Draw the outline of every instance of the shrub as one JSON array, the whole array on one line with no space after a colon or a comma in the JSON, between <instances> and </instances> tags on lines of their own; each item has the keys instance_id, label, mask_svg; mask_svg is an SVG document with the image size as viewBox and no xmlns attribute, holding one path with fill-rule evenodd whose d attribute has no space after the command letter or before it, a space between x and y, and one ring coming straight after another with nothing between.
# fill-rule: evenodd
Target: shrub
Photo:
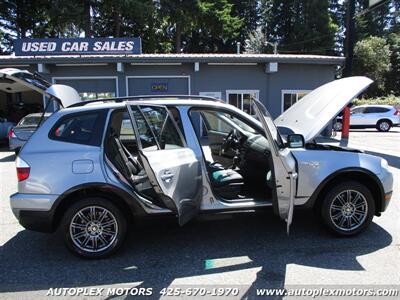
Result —
<instances>
[{"instance_id":1,"label":"shrub","mask_svg":"<svg viewBox=\"0 0 400 300\"><path fill-rule=\"evenodd\" d=\"M393 95L389 95L387 96L378 97L374 98L365 98L355 99L353 102L354 105L375 104L382 105L391 105L393 106L397 104L398 106L400 103L400 97Z\"/></svg>"}]
</instances>

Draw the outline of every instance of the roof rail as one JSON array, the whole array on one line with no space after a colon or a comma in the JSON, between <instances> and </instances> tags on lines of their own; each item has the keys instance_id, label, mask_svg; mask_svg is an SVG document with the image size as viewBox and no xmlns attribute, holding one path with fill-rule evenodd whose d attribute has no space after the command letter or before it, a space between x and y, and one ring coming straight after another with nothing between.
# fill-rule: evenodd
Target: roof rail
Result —
<instances>
[{"instance_id":1,"label":"roof rail","mask_svg":"<svg viewBox=\"0 0 400 300\"><path fill-rule=\"evenodd\" d=\"M197 95L140 95L136 96L130 96L110 98L105 98L86 101L79 102L74 104L68 107L77 107L82 106L93 103L100 102L113 102L118 103L131 100L163 100L173 98L173 99L194 100L202 100L218 102L224 102L220 99L218 99L213 97Z\"/></svg>"}]
</instances>

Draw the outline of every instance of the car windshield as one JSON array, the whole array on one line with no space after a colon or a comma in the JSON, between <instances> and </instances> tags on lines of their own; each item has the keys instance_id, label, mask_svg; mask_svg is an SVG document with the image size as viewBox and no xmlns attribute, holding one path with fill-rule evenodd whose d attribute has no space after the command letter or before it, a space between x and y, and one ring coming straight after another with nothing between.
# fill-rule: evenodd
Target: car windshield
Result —
<instances>
[{"instance_id":1,"label":"car windshield","mask_svg":"<svg viewBox=\"0 0 400 300\"><path fill-rule=\"evenodd\" d=\"M34 127L38 126L39 123L41 119L41 116L27 116L23 118L18 124L19 127ZM44 122L47 118L46 115L43 119Z\"/></svg>"}]
</instances>

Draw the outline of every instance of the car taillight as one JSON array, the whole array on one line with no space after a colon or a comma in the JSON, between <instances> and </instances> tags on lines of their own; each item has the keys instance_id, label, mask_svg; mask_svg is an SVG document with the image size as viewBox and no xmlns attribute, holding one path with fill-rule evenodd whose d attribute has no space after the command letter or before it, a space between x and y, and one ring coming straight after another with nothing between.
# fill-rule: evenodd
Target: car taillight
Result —
<instances>
[{"instance_id":1,"label":"car taillight","mask_svg":"<svg viewBox=\"0 0 400 300\"><path fill-rule=\"evenodd\" d=\"M9 134L8 132L8 137L11 138L16 138L16 136L13 130L14 129L10 129Z\"/></svg>"},{"instance_id":2,"label":"car taillight","mask_svg":"<svg viewBox=\"0 0 400 300\"><path fill-rule=\"evenodd\" d=\"M26 180L29 177L30 173L30 167L24 160L19 157L16 158L16 163L17 177L19 182L22 181Z\"/></svg>"},{"instance_id":3,"label":"car taillight","mask_svg":"<svg viewBox=\"0 0 400 300\"><path fill-rule=\"evenodd\" d=\"M400 111L398 110L397 109L394 113L394 115L399 116L400 116Z\"/></svg>"}]
</instances>

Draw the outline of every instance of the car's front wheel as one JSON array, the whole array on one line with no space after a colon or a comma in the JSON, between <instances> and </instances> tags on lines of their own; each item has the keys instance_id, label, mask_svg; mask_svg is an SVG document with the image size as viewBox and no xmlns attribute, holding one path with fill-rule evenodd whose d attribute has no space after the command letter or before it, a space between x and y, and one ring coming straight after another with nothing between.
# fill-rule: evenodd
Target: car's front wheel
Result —
<instances>
[{"instance_id":1,"label":"car's front wheel","mask_svg":"<svg viewBox=\"0 0 400 300\"><path fill-rule=\"evenodd\" d=\"M391 122L387 120L379 120L381 121L377 122L376 128L380 131L382 132L386 132L390 130L392 126Z\"/></svg>"},{"instance_id":2,"label":"car's front wheel","mask_svg":"<svg viewBox=\"0 0 400 300\"><path fill-rule=\"evenodd\" d=\"M333 129L336 131L341 131L343 126L342 127L342 122L340 121L335 121L333 125Z\"/></svg>"},{"instance_id":3,"label":"car's front wheel","mask_svg":"<svg viewBox=\"0 0 400 300\"><path fill-rule=\"evenodd\" d=\"M355 235L365 230L370 224L375 213L375 203L372 195L369 189L365 185L355 181L347 181L336 184L331 189L324 198L321 207L321 215L323 221L330 231L341 236L350 236Z\"/></svg>"},{"instance_id":4,"label":"car's front wheel","mask_svg":"<svg viewBox=\"0 0 400 300\"><path fill-rule=\"evenodd\" d=\"M67 247L76 255L86 258L103 258L112 254L122 245L127 231L127 221L125 216L120 209L107 199L94 197L81 199L70 207L65 214L63 219L62 228Z\"/></svg>"}]
</instances>

